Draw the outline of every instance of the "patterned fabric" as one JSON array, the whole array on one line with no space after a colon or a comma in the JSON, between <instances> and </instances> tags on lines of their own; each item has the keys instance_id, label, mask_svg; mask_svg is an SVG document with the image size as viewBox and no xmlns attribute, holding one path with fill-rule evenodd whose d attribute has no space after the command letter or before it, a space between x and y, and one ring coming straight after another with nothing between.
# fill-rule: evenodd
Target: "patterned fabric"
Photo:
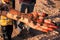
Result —
<instances>
[{"instance_id":1,"label":"patterned fabric","mask_svg":"<svg viewBox=\"0 0 60 40\"><path fill-rule=\"evenodd\" d=\"M12 25L12 20L7 18L4 16L0 16L0 24L1 26Z\"/></svg>"}]
</instances>

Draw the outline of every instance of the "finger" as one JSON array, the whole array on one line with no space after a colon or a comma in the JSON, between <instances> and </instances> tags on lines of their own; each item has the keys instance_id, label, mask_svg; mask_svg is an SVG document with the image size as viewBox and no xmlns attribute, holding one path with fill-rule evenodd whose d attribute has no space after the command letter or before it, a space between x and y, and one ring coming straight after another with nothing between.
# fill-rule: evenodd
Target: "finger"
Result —
<instances>
[{"instance_id":1,"label":"finger","mask_svg":"<svg viewBox=\"0 0 60 40\"><path fill-rule=\"evenodd\" d=\"M48 26L51 28L57 29L57 26L51 25Z\"/></svg>"},{"instance_id":2,"label":"finger","mask_svg":"<svg viewBox=\"0 0 60 40\"><path fill-rule=\"evenodd\" d=\"M38 27L35 28L38 30L44 32L48 32L48 30L44 29L43 28L38 26Z\"/></svg>"},{"instance_id":3,"label":"finger","mask_svg":"<svg viewBox=\"0 0 60 40\"><path fill-rule=\"evenodd\" d=\"M40 28L50 31L54 30L53 29L48 27L49 26L43 26Z\"/></svg>"}]
</instances>

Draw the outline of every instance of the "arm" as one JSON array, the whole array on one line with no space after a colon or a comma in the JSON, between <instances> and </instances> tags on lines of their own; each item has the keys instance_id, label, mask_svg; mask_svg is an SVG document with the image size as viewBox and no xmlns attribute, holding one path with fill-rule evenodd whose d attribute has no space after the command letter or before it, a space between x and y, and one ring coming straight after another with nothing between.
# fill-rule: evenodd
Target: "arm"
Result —
<instances>
[{"instance_id":1,"label":"arm","mask_svg":"<svg viewBox=\"0 0 60 40\"><path fill-rule=\"evenodd\" d=\"M33 29L39 30L39 31L42 31L42 32L47 32L52 30L49 30L50 28L49 26L43 25L42 27L40 24L38 23L35 25L31 19L29 23L29 18L23 17L25 15L21 16L22 15L21 13L18 13L18 11L15 11L13 8L14 11L10 12L8 14L6 14L7 17L14 20L25 23L29 27L33 28ZM17 18L18 14L20 14L20 18ZM11 11L11 10L10 10ZM12 13L13 12L13 13ZM18 13L18 14L17 14ZM13 15L14 14L14 15ZM53 27L53 26L52 27ZM52 29L52 28L51 28Z\"/></svg>"}]
</instances>

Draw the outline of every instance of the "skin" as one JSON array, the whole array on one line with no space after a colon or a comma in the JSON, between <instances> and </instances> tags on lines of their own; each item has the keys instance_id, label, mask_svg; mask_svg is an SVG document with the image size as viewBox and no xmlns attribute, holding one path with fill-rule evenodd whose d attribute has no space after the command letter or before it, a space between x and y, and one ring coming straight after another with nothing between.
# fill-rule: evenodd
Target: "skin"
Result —
<instances>
[{"instance_id":1,"label":"skin","mask_svg":"<svg viewBox=\"0 0 60 40\"><path fill-rule=\"evenodd\" d=\"M25 23L26 26L27 24L27 26L40 31L45 32L51 31L54 30L47 25L48 24L43 24L42 26L38 23L35 25L32 20L31 18L32 16L28 16L32 14L21 14L19 11L12 9L11 8L7 14L3 13L2 15L3 15L11 19L19 21ZM19 18L17 18L18 15ZM37 17L33 16L34 17L36 18ZM34 15L33 13L32 15ZM40 17L39 16L39 18L40 18Z\"/></svg>"}]
</instances>

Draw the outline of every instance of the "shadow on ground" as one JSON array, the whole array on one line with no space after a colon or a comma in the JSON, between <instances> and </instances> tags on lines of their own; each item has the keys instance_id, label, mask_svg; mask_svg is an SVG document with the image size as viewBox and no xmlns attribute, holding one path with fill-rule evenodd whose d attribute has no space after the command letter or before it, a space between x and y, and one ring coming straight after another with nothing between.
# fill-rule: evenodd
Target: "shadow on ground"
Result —
<instances>
[{"instance_id":1,"label":"shadow on ground","mask_svg":"<svg viewBox=\"0 0 60 40\"><path fill-rule=\"evenodd\" d=\"M34 29L32 29L31 27L29 31L23 30L21 31L21 33L17 35L16 37L13 38L13 40L24 40L24 39L28 39L28 38L34 37L34 36L41 35L41 34L46 34L40 31L42 31L34 30ZM30 31L30 32L29 32Z\"/></svg>"},{"instance_id":2,"label":"shadow on ground","mask_svg":"<svg viewBox=\"0 0 60 40\"><path fill-rule=\"evenodd\" d=\"M20 34L19 34L11 40L28 40L28 39L30 40L31 38L32 40L36 38L38 38L39 40L48 40L49 38L50 40L60 40L60 22L56 22L57 26L58 26L58 29L55 29L55 31L57 31L55 32L55 35L53 34L54 32L51 32L51 33L44 33L40 31L38 31L31 28L30 28L30 30L28 31L24 29L24 30L21 31ZM59 34L57 34L56 32L58 32ZM39 37L42 37L39 39ZM34 37L36 37L34 38ZM33 39L32 39L33 38Z\"/></svg>"}]
</instances>

